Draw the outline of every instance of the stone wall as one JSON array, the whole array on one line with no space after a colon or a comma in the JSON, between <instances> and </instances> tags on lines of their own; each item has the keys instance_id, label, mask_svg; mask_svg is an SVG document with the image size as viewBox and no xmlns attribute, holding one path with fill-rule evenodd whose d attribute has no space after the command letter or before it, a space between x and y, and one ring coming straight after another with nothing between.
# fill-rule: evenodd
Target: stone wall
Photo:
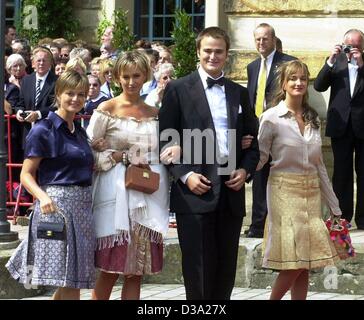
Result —
<instances>
[{"instance_id":1,"label":"stone wall","mask_svg":"<svg viewBox=\"0 0 364 320\"><path fill-rule=\"evenodd\" d=\"M224 9L228 17L228 29L232 42L232 59L234 72L228 74L234 79L246 80L246 66L256 56L256 52L253 35L253 30L259 23L264 22L271 24L275 29L277 36L283 41L283 51L299 58L308 64L312 78L315 78L334 45L342 42L342 37L347 30L353 28L361 29L364 24L364 0L277 0L264 1L246 0L224 1Z\"/></svg>"},{"instance_id":2,"label":"stone wall","mask_svg":"<svg viewBox=\"0 0 364 320\"><path fill-rule=\"evenodd\" d=\"M80 29L77 34L78 38L83 40L91 44L96 44L96 37L97 33L96 32L99 21L102 17L102 0L87 0L83 1L73 0L72 3L75 17L80 20Z\"/></svg>"}]
</instances>

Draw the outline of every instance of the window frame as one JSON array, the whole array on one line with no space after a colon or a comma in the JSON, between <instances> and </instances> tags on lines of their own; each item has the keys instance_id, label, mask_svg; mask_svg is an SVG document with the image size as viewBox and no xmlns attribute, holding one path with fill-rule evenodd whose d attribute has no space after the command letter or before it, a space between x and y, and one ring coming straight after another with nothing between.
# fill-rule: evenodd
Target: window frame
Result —
<instances>
[{"instance_id":1,"label":"window frame","mask_svg":"<svg viewBox=\"0 0 364 320\"><path fill-rule=\"evenodd\" d=\"M134 10L135 14L134 19L134 30L137 38L146 40L150 41L154 41L171 42L172 38L166 29L166 19L174 18L174 13L170 14L166 14L166 4L167 0L144 0L148 2L148 10L147 14L141 14L141 1L135 1L135 6ZM163 25L162 36L156 36L156 31L154 27L154 18L163 18ZM190 0L191 4L192 12L187 14L192 18L192 28L194 27L195 17L205 17L205 13L196 13L195 10L194 0ZM153 11L155 1L163 1L163 14L155 14ZM142 19L147 19L148 31L147 37L146 35L141 36L141 23ZM181 8L183 4L183 0L175 0L175 6L176 10Z\"/></svg>"}]
</instances>

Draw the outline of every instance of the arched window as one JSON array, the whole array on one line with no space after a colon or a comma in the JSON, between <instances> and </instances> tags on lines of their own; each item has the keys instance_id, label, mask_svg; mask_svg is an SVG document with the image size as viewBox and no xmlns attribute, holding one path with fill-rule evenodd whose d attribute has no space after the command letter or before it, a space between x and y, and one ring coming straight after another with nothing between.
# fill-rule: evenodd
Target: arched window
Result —
<instances>
[{"instance_id":1,"label":"arched window","mask_svg":"<svg viewBox=\"0 0 364 320\"><path fill-rule=\"evenodd\" d=\"M135 2L135 24L134 29L138 38L145 39L151 41L162 41L169 45L172 39L170 34L173 29L174 14L177 9L184 9L192 18L192 28L197 32L201 31L204 27L205 7L205 0L141 0Z\"/></svg>"}]
</instances>

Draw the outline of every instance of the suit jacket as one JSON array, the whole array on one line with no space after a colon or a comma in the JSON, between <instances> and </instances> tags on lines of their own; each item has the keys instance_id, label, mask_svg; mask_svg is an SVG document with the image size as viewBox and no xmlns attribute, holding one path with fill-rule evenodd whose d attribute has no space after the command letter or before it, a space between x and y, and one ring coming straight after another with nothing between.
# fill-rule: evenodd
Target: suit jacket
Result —
<instances>
[{"instance_id":1,"label":"suit jacket","mask_svg":"<svg viewBox=\"0 0 364 320\"><path fill-rule=\"evenodd\" d=\"M14 112L19 100L19 88L15 85L11 83L8 83L7 85L6 83L5 98L10 104Z\"/></svg>"},{"instance_id":2,"label":"suit jacket","mask_svg":"<svg viewBox=\"0 0 364 320\"><path fill-rule=\"evenodd\" d=\"M216 160L217 152L216 147L213 163L206 160L211 155L206 152L206 148L202 148L202 161L196 160L193 148L182 146L187 143L182 138L184 129L198 129L202 130L209 129L209 138L216 142L216 133L210 109L199 73L196 71L187 76L171 82L166 87L159 115L160 132L166 129L174 129L178 131L183 152L183 157L190 156L191 160L190 164L186 163L177 164L168 166L169 171L174 178L172 185L170 199L170 206L172 211L179 213L199 214L216 210L218 205L223 179L218 173L219 165ZM257 139L254 139L251 147L245 150L241 150L241 138L243 134L251 134L256 137L258 124L257 119L250 107L247 89L229 80L226 80L225 89L229 129L236 129L236 145L230 147L236 150L235 168L243 168L253 176L259 157L259 150ZM204 175L212 182L211 189L201 197L192 193L179 178L191 171ZM228 201L233 214L240 216L245 216L245 192L244 187L238 192L227 188ZM161 141L161 148L168 142ZM239 104L243 111L239 114Z\"/></svg>"},{"instance_id":3,"label":"suit jacket","mask_svg":"<svg viewBox=\"0 0 364 320\"><path fill-rule=\"evenodd\" d=\"M297 58L280 52L276 51L273 57L273 59L269 74L268 75L266 84L265 95L266 104L267 108L271 107L271 103L273 96L276 81L275 80L277 68L279 67L279 65L285 62L298 59ZM255 109L256 98L258 82L258 78L260 69L261 61L260 56L259 58L250 63L247 67L248 83L247 87L248 89L250 102L251 106Z\"/></svg>"},{"instance_id":4,"label":"suit jacket","mask_svg":"<svg viewBox=\"0 0 364 320\"><path fill-rule=\"evenodd\" d=\"M31 74L24 77L21 82L21 85L19 101L14 111L23 110L40 111L43 118L47 117L49 111L52 110L52 106L54 102L54 95L55 83L58 77L50 70L46 79L39 97L37 106L35 106L36 84L36 76L35 71ZM23 135L23 141L30 130L32 124L23 122L23 126L24 130Z\"/></svg>"},{"instance_id":5,"label":"suit jacket","mask_svg":"<svg viewBox=\"0 0 364 320\"><path fill-rule=\"evenodd\" d=\"M355 136L361 139L364 139L364 66L358 69L358 73L353 95L351 98L348 65L347 58L345 54L338 55L337 60L332 68L328 66L326 62L320 71L314 83L314 88L320 92L325 91L331 86L331 90L327 115L326 136L333 137L340 137L344 135L351 115L351 123Z\"/></svg>"}]
</instances>

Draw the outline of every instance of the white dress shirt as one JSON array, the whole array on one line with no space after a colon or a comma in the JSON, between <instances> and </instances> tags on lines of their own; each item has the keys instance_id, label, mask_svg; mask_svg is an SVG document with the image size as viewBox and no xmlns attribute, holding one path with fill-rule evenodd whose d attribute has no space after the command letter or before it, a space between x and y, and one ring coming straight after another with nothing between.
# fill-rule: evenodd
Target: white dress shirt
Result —
<instances>
[{"instance_id":1,"label":"white dress shirt","mask_svg":"<svg viewBox=\"0 0 364 320\"><path fill-rule=\"evenodd\" d=\"M203 85L211 113L216 133L216 137L219 150L219 157L226 157L229 155L228 136L228 124L226 103L225 86L215 85L208 89L207 80L208 77L213 78L200 66L198 70ZM186 183L187 178L194 172L190 172L179 178L184 183ZM224 72L223 74L214 80L216 80L224 76Z\"/></svg>"},{"instance_id":2,"label":"white dress shirt","mask_svg":"<svg viewBox=\"0 0 364 320\"><path fill-rule=\"evenodd\" d=\"M353 95L355 86L357 78L358 72L358 68L357 61L353 58L350 59L352 60L348 63L349 79L350 86L350 90L351 98Z\"/></svg>"},{"instance_id":3,"label":"white dress shirt","mask_svg":"<svg viewBox=\"0 0 364 320\"><path fill-rule=\"evenodd\" d=\"M43 76L40 76L36 73L35 91L36 93L36 89L39 78L40 79L42 80L40 84L40 90L41 92L43 88L47 77L49 73L49 71ZM36 112L38 116L38 120L42 118L41 112L38 110L34 111Z\"/></svg>"}]
</instances>

